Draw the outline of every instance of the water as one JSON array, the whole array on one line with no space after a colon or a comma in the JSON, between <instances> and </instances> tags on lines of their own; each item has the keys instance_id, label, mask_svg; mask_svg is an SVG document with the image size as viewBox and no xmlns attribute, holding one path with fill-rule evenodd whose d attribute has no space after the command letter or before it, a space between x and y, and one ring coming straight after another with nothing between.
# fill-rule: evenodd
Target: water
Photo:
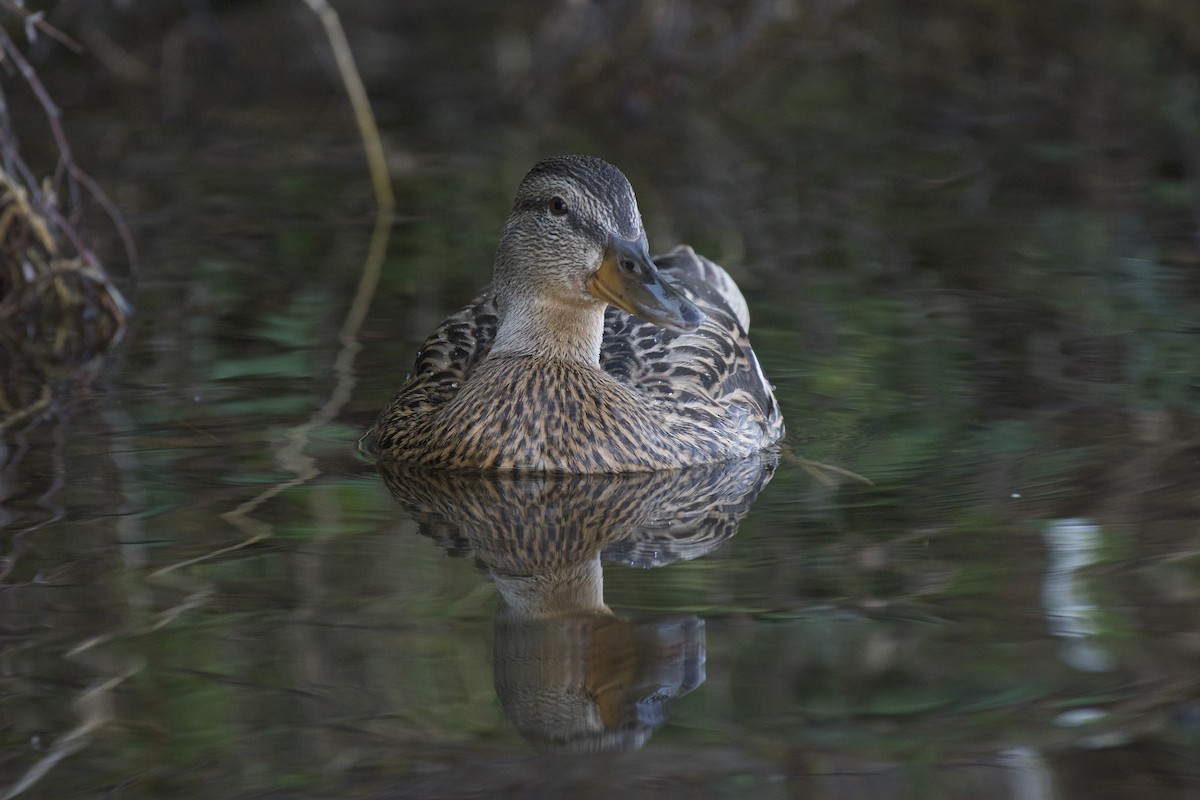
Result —
<instances>
[{"instance_id":1,"label":"water","mask_svg":"<svg viewBox=\"0 0 1200 800\"><path fill-rule=\"evenodd\" d=\"M589 6L341 5L386 137L400 212L351 374L338 372L339 340L371 236L371 196L353 127L306 9L279 2L220 7L209 41L198 21L150 14L93 21L156 68L165 41L184 62L164 60L159 94L60 61L41 64L81 156L129 216L142 252L141 281L126 292L137 311L125 340L93 378L60 377L48 412L0 437L0 796L34 797L1192 797L1200 786L1200 575L1196 528L1199 450L1195 280L1197 100L1191 10L1109 10L1067 25L1068 9L933 4L915 16L898 5L748 4L739 10L698 3ZM656 252L685 240L730 267L749 295L755 349L777 388L791 434L780 461L695 476L576 484L382 475L356 458L352 443L402 379L425 333L487 280L491 251L517 179L540 154L599 151L630 174Z\"/></svg>"}]
</instances>

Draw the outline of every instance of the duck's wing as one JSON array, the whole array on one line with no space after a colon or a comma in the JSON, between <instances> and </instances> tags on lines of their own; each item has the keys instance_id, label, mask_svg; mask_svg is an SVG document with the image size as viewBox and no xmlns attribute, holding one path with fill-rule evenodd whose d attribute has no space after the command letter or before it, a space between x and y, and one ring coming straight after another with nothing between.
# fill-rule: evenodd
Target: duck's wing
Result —
<instances>
[{"instance_id":1,"label":"duck's wing","mask_svg":"<svg viewBox=\"0 0 1200 800\"><path fill-rule=\"evenodd\" d=\"M749 318L746 301L726 270L684 246L653 259L665 278L704 310L706 317L696 331L681 333L650 324L612 307L607 308L600 365L616 378L706 424L728 424L731 413L744 417L747 424L758 426L766 440L773 441L782 436L783 426L778 404L753 352L747 332Z\"/></svg>"},{"instance_id":2,"label":"duck's wing","mask_svg":"<svg viewBox=\"0 0 1200 800\"><path fill-rule=\"evenodd\" d=\"M409 379L428 390L454 394L462 383L489 351L495 339L498 314L489 286L467 305L444 320L425 341L418 353Z\"/></svg>"},{"instance_id":3,"label":"duck's wing","mask_svg":"<svg viewBox=\"0 0 1200 800\"><path fill-rule=\"evenodd\" d=\"M670 282L686 291L693 301L706 308L714 308L726 310L734 316L744 331L748 331L750 326L748 305L739 288L725 269L708 259L697 254L690 246L680 245L668 253L654 257L655 264Z\"/></svg>"},{"instance_id":4,"label":"duck's wing","mask_svg":"<svg viewBox=\"0 0 1200 800\"><path fill-rule=\"evenodd\" d=\"M404 383L376 423L359 442L360 451L372 457L391 446L392 440L408 429L409 420L419 415L426 414L453 398L477 364L485 357L494 342L497 325L497 312L489 286L470 303L444 320L424 342Z\"/></svg>"}]
</instances>

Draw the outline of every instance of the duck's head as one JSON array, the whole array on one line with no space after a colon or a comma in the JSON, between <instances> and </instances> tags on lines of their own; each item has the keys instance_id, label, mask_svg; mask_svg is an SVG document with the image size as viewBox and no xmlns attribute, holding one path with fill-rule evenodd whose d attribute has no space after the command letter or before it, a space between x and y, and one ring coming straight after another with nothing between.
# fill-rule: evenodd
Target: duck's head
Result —
<instances>
[{"instance_id":1,"label":"duck's head","mask_svg":"<svg viewBox=\"0 0 1200 800\"><path fill-rule=\"evenodd\" d=\"M521 182L497 252L494 285L501 314L521 304L533 302L561 309L603 308L608 303L650 322L681 331L696 330L704 316L698 307L662 279L649 255L645 233L632 188L620 170L597 157L563 156L539 161Z\"/></svg>"}]
</instances>

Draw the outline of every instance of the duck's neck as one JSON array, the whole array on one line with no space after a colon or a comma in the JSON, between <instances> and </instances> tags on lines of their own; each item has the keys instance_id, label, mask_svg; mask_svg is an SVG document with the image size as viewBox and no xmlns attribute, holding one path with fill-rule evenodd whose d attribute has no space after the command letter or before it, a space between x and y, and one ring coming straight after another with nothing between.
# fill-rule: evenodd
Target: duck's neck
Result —
<instances>
[{"instance_id":1,"label":"duck's neck","mask_svg":"<svg viewBox=\"0 0 1200 800\"><path fill-rule=\"evenodd\" d=\"M605 604L603 596L603 570L598 556L581 563L548 570L544 574L519 576L510 576L497 572L493 573L493 579L502 603L497 610L498 618L517 621L589 614L611 616L612 612Z\"/></svg>"},{"instance_id":2,"label":"duck's neck","mask_svg":"<svg viewBox=\"0 0 1200 800\"><path fill-rule=\"evenodd\" d=\"M601 303L567 303L543 297L499 297L498 302L500 313L499 324L491 353L496 355L517 354L557 360L578 362L594 366L598 364L603 332L605 306Z\"/></svg>"}]
</instances>

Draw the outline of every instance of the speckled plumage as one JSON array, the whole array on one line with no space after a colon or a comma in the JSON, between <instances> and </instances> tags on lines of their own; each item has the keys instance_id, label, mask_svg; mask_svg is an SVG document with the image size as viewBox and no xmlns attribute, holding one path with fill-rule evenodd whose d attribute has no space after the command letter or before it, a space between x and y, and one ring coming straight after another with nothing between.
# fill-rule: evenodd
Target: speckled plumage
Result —
<instances>
[{"instance_id":1,"label":"speckled plumage","mask_svg":"<svg viewBox=\"0 0 1200 800\"><path fill-rule=\"evenodd\" d=\"M379 470L394 497L419 524L421 533L430 537L451 554L477 559L495 576L550 577L603 554L605 559L644 569L701 556L734 535L743 518L775 471L775 455L765 452L748 458L677 470L607 475L565 474L512 474L438 470L403 462L381 461ZM545 613L564 613L570 609L544 608Z\"/></svg>"},{"instance_id":2,"label":"speckled plumage","mask_svg":"<svg viewBox=\"0 0 1200 800\"><path fill-rule=\"evenodd\" d=\"M385 458L449 469L521 470L568 473L612 473L676 468L747 456L778 441L784 431L780 411L749 344L747 304L724 269L683 246L650 262L629 251L646 245L633 193L622 173L596 158L565 157L540 162L523 181L498 249L494 284L439 326L420 350L412 373L361 444L365 452ZM627 274L667 296L663 307L618 301L663 323L647 322L596 297L595 281L625 280ZM568 197L568 212L555 214L551 203ZM688 299L684 300L657 283L659 275ZM603 260L615 258L622 267L605 272ZM614 257L614 242L626 248Z\"/></svg>"}]
</instances>

